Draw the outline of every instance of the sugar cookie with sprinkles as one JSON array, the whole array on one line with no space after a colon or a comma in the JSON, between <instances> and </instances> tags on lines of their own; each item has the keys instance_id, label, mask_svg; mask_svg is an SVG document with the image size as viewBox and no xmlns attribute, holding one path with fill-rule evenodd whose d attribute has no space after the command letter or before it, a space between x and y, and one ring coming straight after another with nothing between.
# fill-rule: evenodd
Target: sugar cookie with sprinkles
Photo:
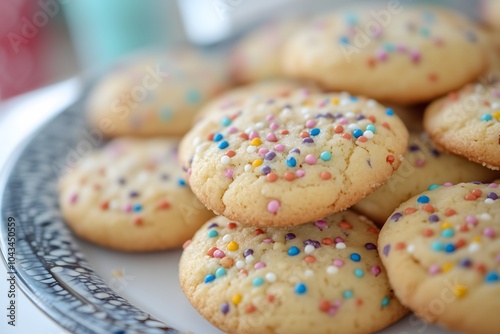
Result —
<instances>
[{"instance_id":1,"label":"sugar cookie with sprinkles","mask_svg":"<svg viewBox=\"0 0 500 334\"><path fill-rule=\"evenodd\" d=\"M180 167L176 160L177 147L178 141L171 139L139 139L124 138L114 140L101 149L83 158L80 163L69 170L62 178L59 186L60 192L59 202L64 219L77 235L96 244L118 250L140 252L167 249L181 246L187 239L191 238L200 226L213 216L196 198L187 186Z\"/></svg>"},{"instance_id":2,"label":"sugar cookie with sprinkles","mask_svg":"<svg viewBox=\"0 0 500 334\"><path fill-rule=\"evenodd\" d=\"M195 138L195 143L184 143L187 139L191 140L193 136L189 133L181 144L181 148L192 152L181 152L181 156L191 156L186 167L189 183L196 196L210 209L230 219L234 219L244 224L264 226L289 226L301 224L346 209L382 185L392 175L399 165L406 148L408 133L402 122L393 112L373 100L344 94L314 94L298 102L288 99L271 99L264 101L247 100L242 108L235 108L231 114L202 120L192 131L202 136Z\"/></svg>"},{"instance_id":3,"label":"sugar cookie with sprinkles","mask_svg":"<svg viewBox=\"0 0 500 334\"><path fill-rule=\"evenodd\" d=\"M431 185L428 191L414 197L401 205L388 220L382 229L379 239L379 252L397 297L419 316L430 322L435 322L447 328L467 333L496 334L500 326L500 319L498 315L500 308L500 202L500 184L463 183L455 185L447 183L441 186Z\"/></svg>"},{"instance_id":4,"label":"sugar cookie with sprinkles","mask_svg":"<svg viewBox=\"0 0 500 334\"><path fill-rule=\"evenodd\" d=\"M378 229L364 217L348 210L304 225L287 228L261 228L247 227L219 216L206 223L186 245L180 262L179 275L182 290L198 312L216 326L229 333L371 333L387 326L401 318L407 312L394 296L377 252Z\"/></svg>"},{"instance_id":5,"label":"sugar cookie with sprinkles","mask_svg":"<svg viewBox=\"0 0 500 334\"><path fill-rule=\"evenodd\" d=\"M383 9L357 9L338 11L315 19L302 29L292 35L285 46L282 56L285 74L295 78L312 79L328 90L344 90L354 94L365 95L383 102L406 104L429 101L472 81L487 69L488 61L484 44L479 42L481 33L472 22L459 14L449 10L430 7L404 7L394 3Z\"/></svg>"},{"instance_id":6,"label":"sugar cookie with sprinkles","mask_svg":"<svg viewBox=\"0 0 500 334\"><path fill-rule=\"evenodd\" d=\"M281 65L281 51L285 42L288 37L302 26L304 19L299 17L292 17L290 18L284 18L269 22L258 28L242 38L234 47L231 51L229 58L229 64L231 77L236 84L245 84L256 81L282 77L283 75Z\"/></svg>"},{"instance_id":7,"label":"sugar cookie with sprinkles","mask_svg":"<svg viewBox=\"0 0 500 334\"><path fill-rule=\"evenodd\" d=\"M459 91L451 93L446 96L432 103L425 112L424 119L424 126L433 141L440 147L452 153L463 156L470 160L496 170L500 169L500 83L493 83L489 84L482 84L468 85Z\"/></svg>"},{"instance_id":8,"label":"sugar cookie with sprinkles","mask_svg":"<svg viewBox=\"0 0 500 334\"><path fill-rule=\"evenodd\" d=\"M391 176L388 182L376 191L352 207L355 210L365 215L381 226L399 205L414 196L426 190L430 183L440 184L446 182L455 183L477 181L491 181L500 176L500 172L494 171L461 157L438 150L425 133L410 133L408 148L405 158L397 172Z\"/></svg>"},{"instance_id":9,"label":"sugar cookie with sprinkles","mask_svg":"<svg viewBox=\"0 0 500 334\"><path fill-rule=\"evenodd\" d=\"M226 88L228 84L228 76L224 67L224 62L208 54L203 54L189 48L178 48L169 50L142 53L119 63L97 83L90 93L87 103L87 113L90 124L95 128L100 130L106 137L127 136L179 136L187 132L191 126L197 112L203 104Z\"/></svg>"}]
</instances>

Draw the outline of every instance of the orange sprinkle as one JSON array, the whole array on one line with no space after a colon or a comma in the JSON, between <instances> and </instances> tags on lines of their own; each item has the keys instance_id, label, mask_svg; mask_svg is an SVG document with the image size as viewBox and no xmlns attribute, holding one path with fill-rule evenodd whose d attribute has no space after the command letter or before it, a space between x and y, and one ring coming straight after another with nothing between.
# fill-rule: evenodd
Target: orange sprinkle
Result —
<instances>
[{"instance_id":1,"label":"orange sprinkle","mask_svg":"<svg viewBox=\"0 0 500 334\"><path fill-rule=\"evenodd\" d=\"M170 208L170 204L169 202L165 200L162 200L158 203L157 208L158 209L168 209Z\"/></svg>"},{"instance_id":2,"label":"orange sprinkle","mask_svg":"<svg viewBox=\"0 0 500 334\"><path fill-rule=\"evenodd\" d=\"M256 311L256 307L252 304L247 304L245 308L245 312L248 313L252 313Z\"/></svg>"},{"instance_id":3,"label":"orange sprinkle","mask_svg":"<svg viewBox=\"0 0 500 334\"><path fill-rule=\"evenodd\" d=\"M363 300L358 298L356 300L356 305L358 306L362 306L363 304Z\"/></svg>"},{"instance_id":4,"label":"orange sprinkle","mask_svg":"<svg viewBox=\"0 0 500 334\"><path fill-rule=\"evenodd\" d=\"M255 234L258 235L265 233L264 232L262 229L258 228L255 230Z\"/></svg>"},{"instance_id":5,"label":"orange sprinkle","mask_svg":"<svg viewBox=\"0 0 500 334\"><path fill-rule=\"evenodd\" d=\"M343 133L341 137L345 139L350 140L351 139L351 135L347 133Z\"/></svg>"},{"instance_id":6,"label":"orange sprinkle","mask_svg":"<svg viewBox=\"0 0 500 334\"><path fill-rule=\"evenodd\" d=\"M101 201L100 208L103 210L107 210L109 207L109 202L107 201L103 201L102 203Z\"/></svg>"},{"instance_id":7,"label":"orange sprinkle","mask_svg":"<svg viewBox=\"0 0 500 334\"><path fill-rule=\"evenodd\" d=\"M288 135L289 133L289 131L287 130L282 130L281 133L283 135Z\"/></svg>"},{"instance_id":8,"label":"orange sprinkle","mask_svg":"<svg viewBox=\"0 0 500 334\"><path fill-rule=\"evenodd\" d=\"M249 138L248 134L244 133L241 133L239 136L239 137L245 139L243 140L248 140Z\"/></svg>"},{"instance_id":9,"label":"orange sprinkle","mask_svg":"<svg viewBox=\"0 0 500 334\"><path fill-rule=\"evenodd\" d=\"M292 172L286 172L284 175L285 179L288 181L293 181L295 178L295 174Z\"/></svg>"},{"instance_id":10,"label":"orange sprinkle","mask_svg":"<svg viewBox=\"0 0 500 334\"><path fill-rule=\"evenodd\" d=\"M399 242L395 244L395 249L398 250L402 250L406 248L406 244L403 242Z\"/></svg>"},{"instance_id":11,"label":"orange sprinkle","mask_svg":"<svg viewBox=\"0 0 500 334\"><path fill-rule=\"evenodd\" d=\"M236 154L236 152L232 150L231 150L227 152L226 155L231 158L235 156Z\"/></svg>"},{"instance_id":12,"label":"orange sprinkle","mask_svg":"<svg viewBox=\"0 0 500 334\"><path fill-rule=\"evenodd\" d=\"M471 193L477 197L481 197L482 193L483 192L479 189L476 189L471 192Z\"/></svg>"},{"instance_id":13,"label":"orange sprinkle","mask_svg":"<svg viewBox=\"0 0 500 334\"><path fill-rule=\"evenodd\" d=\"M449 208L445 210L445 216L449 217L455 215L456 213L457 212L453 209L452 209Z\"/></svg>"},{"instance_id":14,"label":"orange sprinkle","mask_svg":"<svg viewBox=\"0 0 500 334\"><path fill-rule=\"evenodd\" d=\"M367 230L370 232L374 234L378 234L379 232L379 230L373 227L371 227Z\"/></svg>"},{"instance_id":15,"label":"orange sprinkle","mask_svg":"<svg viewBox=\"0 0 500 334\"><path fill-rule=\"evenodd\" d=\"M141 217L135 217L133 221L134 225L139 226L143 224L143 221Z\"/></svg>"},{"instance_id":16,"label":"orange sprinkle","mask_svg":"<svg viewBox=\"0 0 500 334\"><path fill-rule=\"evenodd\" d=\"M465 223L461 225L460 228L460 232L468 232L469 230L468 225L467 227L467 223L466 225Z\"/></svg>"},{"instance_id":17,"label":"orange sprinkle","mask_svg":"<svg viewBox=\"0 0 500 334\"><path fill-rule=\"evenodd\" d=\"M276 174L272 172L266 175L266 177L267 181L270 182L275 182L278 178L277 174Z\"/></svg>"},{"instance_id":18,"label":"orange sprinkle","mask_svg":"<svg viewBox=\"0 0 500 334\"><path fill-rule=\"evenodd\" d=\"M300 136L301 138L305 138L310 137L310 134L308 132L304 131L305 132L301 132Z\"/></svg>"},{"instance_id":19,"label":"orange sprinkle","mask_svg":"<svg viewBox=\"0 0 500 334\"><path fill-rule=\"evenodd\" d=\"M388 155L386 158L386 162L390 163L388 164L393 164L395 160L395 157L392 155Z\"/></svg>"},{"instance_id":20,"label":"orange sprinkle","mask_svg":"<svg viewBox=\"0 0 500 334\"><path fill-rule=\"evenodd\" d=\"M208 140L211 141L213 140L214 134L215 133L209 133L207 137Z\"/></svg>"},{"instance_id":21,"label":"orange sprinkle","mask_svg":"<svg viewBox=\"0 0 500 334\"><path fill-rule=\"evenodd\" d=\"M374 68L375 67L377 62L376 61L374 58L375 57L370 57L369 59L368 57L367 63L370 68Z\"/></svg>"},{"instance_id":22,"label":"orange sprinkle","mask_svg":"<svg viewBox=\"0 0 500 334\"><path fill-rule=\"evenodd\" d=\"M269 294L268 296L267 294L267 299L270 303L274 303L275 299L275 296L273 294Z\"/></svg>"},{"instance_id":23,"label":"orange sprinkle","mask_svg":"<svg viewBox=\"0 0 500 334\"><path fill-rule=\"evenodd\" d=\"M362 136L361 136L356 140L362 143L367 142L368 139L366 137Z\"/></svg>"},{"instance_id":24,"label":"orange sprinkle","mask_svg":"<svg viewBox=\"0 0 500 334\"><path fill-rule=\"evenodd\" d=\"M434 207L430 204L425 204L422 206L422 210L423 210L429 213L434 213L435 211Z\"/></svg>"},{"instance_id":25,"label":"orange sprinkle","mask_svg":"<svg viewBox=\"0 0 500 334\"><path fill-rule=\"evenodd\" d=\"M326 245L330 245L333 244L333 240L332 239L327 237L326 239L325 237L322 241L322 244Z\"/></svg>"},{"instance_id":26,"label":"orange sprinkle","mask_svg":"<svg viewBox=\"0 0 500 334\"><path fill-rule=\"evenodd\" d=\"M334 130L335 133L343 133L344 129L345 128L341 125L336 125L333 130Z\"/></svg>"},{"instance_id":27,"label":"orange sprinkle","mask_svg":"<svg viewBox=\"0 0 500 334\"><path fill-rule=\"evenodd\" d=\"M431 229L427 228L423 230L422 234L426 237L430 237L434 235L434 231Z\"/></svg>"},{"instance_id":28,"label":"orange sprinkle","mask_svg":"<svg viewBox=\"0 0 500 334\"><path fill-rule=\"evenodd\" d=\"M324 312L328 312L330 308L331 305L329 301L325 299L324 299L320 301L319 306L320 311Z\"/></svg>"},{"instance_id":29,"label":"orange sprinkle","mask_svg":"<svg viewBox=\"0 0 500 334\"><path fill-rule=\"evenodd\" d=\"M462 238L458 240L457 241L455 244L455 248L457 248L457 249L462 247L466 245L466 241Z\"/></svg>"},{"instance_id":30,"label":"orange sprinkle","mask_svg":"<svg viewBox=\"0 0 500 334\"><path fill-rule=\"evenodd\" d=\"M229 222L227 225L228 228L231 229L235 229L237 226L238 225L234 222Z\"/></svg>"},{"instance_id":31,"label":"orange sprinkle","mask_svg":"<svg viewBox=\"0 0 500 334\"><path fill-rule=\"evenodd\" d=\"M305 256L304 260L309 263L313 263L316 262L316 258L314 256L308 255L306 256Z\"/></svg>"},{"instance_id":32,"label":"orange sprinkle","mask_svg":"<svg viewBox=\"0 0 500 334\"><path fill-rule=\"evenodd\" d=\"M96 184L93 185L93 189L96 191L97 191L101 190L101 186L100 185L96 183Z\"/></svg>"},{"instance_id":33,"label":"orange sprinkle","mask_svg":"<svg viewBox=\"0 0 500 334\"><path fill-rule=\"evenodd\" d=\"M475 201L477 198L474 194L470 193L471 194L467 194L464 198L466 200L471 201Z\"/></svg>"},{"instance_id":34,"label":"orange sprinkle","mask_svg":"<svg viewBox=\"0 0 500 334\"><path fill-rule=\"evenodd\" d=\"M217 250L219 249L216 247L212 247L207 251L207 255L211 257L213 257L213 253Z\"/></svg>"},{"instance_id":35,"label":"orange sprinkle","mask_svg":"<svg viewBox=\"0 0 500 334\"><path fill-rule=\"evenodd\" d=\"M233 267L234 263L234 261L231 257L227 257L227 256L223 258L220 261L221 266L222 266L227 269Z\"/></svg>"},{"instance_id":36,"label":"orange sprinkle","mask_svg":"<svg viewBox=\"0 0 500 334\"><path fill-rule=\"evenodd\" d=\"M343 229L351 229L352 227L352 226L349 222L343 221L342 220L339 224L339 226Z\"/></svg>"},{"instance_id":37,"label":"orange sprinkle","mask_svg":"<svg viewBox=\"0 0 500 334\"><path fill-rule=\"evenodd\" d=\"M403 213L405 214L403 215L409 215L414 213L418 210L415 208L406 208Z\"/></svg>"},{"instance_id":38,"label":"orange sprinkle","mask_svg":"<svg viewBox=\"0 0 500 334\"><path fill-rule=\"evenodd\" d=\"M390 126L387 122L383 122L381 125L387 129L391 130L390 129Z\"/></svg>"},{"instance_id":39,"label":"orange sprinkle","mask_svg":"<svg viewBox=\"0 0 500 334\"><path fill-rule=\"evenodd\" d=\"M246 276L248 275L248 271L244 269L241 269L239 272L239 274Z\"/></svg>"},{"instance_id":40,"label":"orange sprinkle","mask_svg":"<svg viewBox=\"0 0 500 334\"><path fill-rule=\"evenodd\" d=\"M438 78L437 74L433 73L430 73L428 77L431 82L435 82L439 79Z\"/></svg>"},{"instance_id":41,"label":"orange sprinkle","mask_svg":"<svg viewBox=\"0 0 500 334\"><path fill-rule=\"evenodd\" d=\"M330 172L324 171L320 173L320 178L324 180L329 180L331 177L332 176Z\"/></svg>"},{"instance_id":42,"label":"orange sprinkle","mask_svg":"<svg viewBox=\"0 0 500 334\"><path fill-rule=\"evenodd\" d=\"M377 122L376 121L376 119L373 115L369 115L368 117L367 115L367 119L368 119L373 123Z\"/></svg>"},{"instance_id":43,"label":"orange sprinkle","mask_svg":"<svg viewBox=\"0 0 500 334\"><path fill-rule=\"evenodd\" d=\"M475 268L478 272L484 275L487 271L487 267L483 264L478 264Z\"/></svg>"}]
</instances>

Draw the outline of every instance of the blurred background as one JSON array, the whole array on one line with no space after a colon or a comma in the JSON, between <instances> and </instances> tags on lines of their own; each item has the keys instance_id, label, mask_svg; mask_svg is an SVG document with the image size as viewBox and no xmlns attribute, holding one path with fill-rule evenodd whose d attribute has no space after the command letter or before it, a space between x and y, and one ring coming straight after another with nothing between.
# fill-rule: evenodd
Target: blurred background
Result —
<instances>
[{"instance_id":1,"label":"blurred background","mask_svg":"<svg viewBox=\"0 0 500 334\"><path fill-rule=\"evenodd\" d=\"M327 7L331 8L348 5L352 5L353 1L329 0L147 0L1 0L0 8L0 101L27 91L77 75L92 77L121 57L142 48L155 45L166 46L187 41L204 48L223 48L243 32L273 17L302 13L318 12ZM463 0L431 1L421 0L417 3L440 3L458 8L474 18L478 15L480 1ZM410 0L401 0L401 4L418 2Z\"/></svg>"}]
</instances>

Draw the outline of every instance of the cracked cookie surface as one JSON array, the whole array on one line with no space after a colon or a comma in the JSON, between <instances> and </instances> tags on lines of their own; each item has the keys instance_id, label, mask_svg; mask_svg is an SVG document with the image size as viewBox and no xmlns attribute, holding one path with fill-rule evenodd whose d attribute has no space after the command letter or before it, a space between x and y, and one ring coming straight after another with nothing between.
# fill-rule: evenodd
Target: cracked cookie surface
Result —
<instances>
[{"instance_id":1,"label":"cracked cookie surface","mask_svg":"<svg viewBox=\"0 0 500 334\"><path fill-rule=\"evenodd\" d=\"M383 227L379 237L379 253L397 297L418 315L430 322L436 322L448 328L469 333L498 333L500 322L498 315L500 304L500 185L496 183L487 184L475 183L461 183L456 185L448 184L431 186L431 190L416 196L401 205L392 215Z\"/></svg>"},{"instance_id":2,"label":"cracked cookie surface","mask_svg":"<svg viewBox=\"0 0 500 334\"><path fill-rule=\"evenodd\" d=\"M244 106L220 117L203 119L191 131L199 136L187 135L181 145L181 156L190 157L185 167L191 188L200 201L215 212L248 225L273 226L288 226L301 224L346 209L382 185L398 167L405 151L408 138L408 131L392 109L384 107L373 100L343 94L314 94L297 101L287 99L247 100Z\"/></svg>"}]
</instances>

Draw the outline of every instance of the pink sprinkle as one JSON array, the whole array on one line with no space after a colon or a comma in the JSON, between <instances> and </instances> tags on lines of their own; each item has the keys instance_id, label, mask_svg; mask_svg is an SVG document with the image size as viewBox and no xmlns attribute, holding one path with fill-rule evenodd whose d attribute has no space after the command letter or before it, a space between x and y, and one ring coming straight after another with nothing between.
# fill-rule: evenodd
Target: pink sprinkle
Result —
<instances>
[{"instance_id":1,"label":"pink sprinkle","mask_svg":"<svg viewBox=\"0 0 500 334\"><path fill-rule=\"evenodd\" d=\"M232 126L228 129L229 133L233 134L237 132L238 131L236 127Z\"/></svg>"},{"instance_id":2,"label":"pink sprinkle","mask_svg":"<svg viewBox=\"0 0 500 334\"><path fill-rule=\"evenodd\" d=\"M453 186L453 183L449 182L447 182L443 184L443 186L448 187Z\"/></svg>"},{"instance_id":3,"label":"pink sprinkle","mask_svg":"<svg viewBox=\"0 0 500 334\"><path fill-rule=\"evenodd\" d=\"M267 121L273 121L275 117L274 115L268 115L266 118Z\"/></svg>"},{"instance_id":4,"label":"pink sprinkle","mask_svg":"<svg viewBox=\"0 0 500 334\"><path fill-rule=\"evenodd\" d=\"M500 253L498 255L497 253L495 260L496 258L496 262L500 263Z\"/></svg>"},{"instance_id":5,"label":"pink sprinkle","mask_svg":"<svg viewBox=\"0 0 500 334\"><path fill-rule=\"evenodd\" d=\"M490 238L494 238L496 234L493 228L489 227L486 227L483 231L483 235Z\"/></svg>"},{"instance_id":6,"label":"pink sprinkle","mask_svg":"<svg viewBox=\"0 0 500 334\"><path fill-rule=\"evenodd\" d=\"M273 130L277 130L279 127L280 126L276 123L274 122L270 124L270 129Z\"/></svg>"},{"instance_id":7,"label":"pink sprinkle","mask_svg":"<svg viewBox=\"0 0 500 334\"><path fill-rule=\"evenodd\" d=\"M313 128L316 124L317 123L313 120L308 120L306 123L306 127L309 128Z\"/></svg>"},{"instance_id":8,"label":"pink sprinkle","mask_svg":"<svg viewBox=\"0 0 500 334\"><path fill-rule=\"evenodd\" d=\"M405 53L409 50L408 49L405 45L400 44L396 46L396 49L398 52Z\"/></svg>"},{"instance_id":9,"label":"pink sprinkle","mask_svg":"<svg viewBox=\"0 0 500 334\"><path fill-rule=\"evenodd\" d=\"M431 265L428 270L429 274L431 275L435 275L439 273L440 273L441 270L440 269L438 265Z\"/></svg>"},{"instance_id":10,"label":"pink sprinkle","mask_svg":"<svg viewBox=\"0 0 500 334\"><path fill-rule=\"evenodd\" d=\"M470 216L470 215L466 217L466 222L470 224L477 225L478 221L477 218L473 217L475 216Z\"/></svg>"},{"instance_id":11,"label":"pink sprinkle","mask_svg":"<svg viewBox=\"0 0 500 334\"><path fill-rule=\"evenodd\" d=\"M419 51L413 51L410 53L410 57L413 63L419 63L421 59L421 55Z\"/></svg>"},{"instance_id":12,"label":"pink sprinkle","mask_svg":"<svg viewBox=\"0 0 500 334\"><path fill-rule=\"evenodd\" d=\"M274 240L271 238L266 238L261 242L266 243L274 243Z\"/></svg>"},{"instance_id":13,"label":"pink sprinkle","mask_svg":"<svg viewBox=\"0 0 500 334\"><path fill-rule=\"evenodd\" d=\"M323 100L317 103L318 108L319 107L323 107L327 106L327 100ZM315 125L308 127L311 128ZM307 122L306 125L307 127Z\"/></svg>"},{"instance_id":14,"label":"pink sprinkle","mask_svg":"<svg viewBox=\"0 0 500 334\"><path fill-rule=\"evenodd\" d=\"M253 131L250 132L249 138L250 140L255 138L259 138L259 136L258 132L253 130Z\"/></svg>"},{"instance_id":15,"label":"pink sprinkle","mask_svg":"<svg viewBox=\"0 0 500 334\"><path fill-rule=\"evenodd\" d=\"M263 147L258 150L258 154L259 156L263 156L270 151L269 150L269 149Z\"/></svg>"},{"instance_id":16,"label":"pink sprinkle","mask_svg":"<svg viewBox=\"0 0 500 334\"><path fill-rule=\"evenodd\" d=\"M415 161L415 166L418 167L423 167L425 165L425 161L421 159L419 159Z\"/></svg>"},{"instance_id":17,"label":"pink sprinkle","mask_svg":"<svg viewBox=\"0 0 500 334\"><path fill-rule=\"evenodd\" d=\"M190 167L187 171L188 178L189 176L190 178L192 174L192 170Z\"/></svg>"},{"instance_id":18,"label":"pink sprinkle","mask_svg":"<svg viewBox=\"0 0 500 334\"><path fill-rule=\"evenodd\" d=\"M372 266L370 270L372 274L376 277L377 276L381 273L381 268L377 265L373 265L375 266Z\"/></svg>"},{"instance_id":19,"label":"pink sprinkle","mask_svg":"<svg viewBox=\"0 0 500 334\"><path fill-rule=\"evenodd\" d=\"M297 170L295 174L297 178L301 178L305 176L305 171L301 169L299 170Z\"/></svg>"},{"instance_id":20,"label":"pink sprinkle","mask_svg":"<svg viewBox=\"0 0 500 334\"><path fill-rule=\"evenodd\" d=\"M386 51L382 50L379 50L376 52L376 56L379 61L386 61L388 58L388 53Z\"/></svg>"},{"instance_id":21,"label":"pink sprinkle","mask_svg":"<svg viewBox=\"0 0 500 334\"><path fill-rule=\"evenodd\" d=\"M266 137L266 140L270 142L276 142L277 140L277 138L275 134L273 133L268 133Z\"/></svg>"},{"instance_id":22,"label":"pink sprinkle","mask_svg":"<svg viewBox=\"0 0 500 334\"><path fill-rule=\"evenodd\" d=\"M305 161L307 163L310 165L312 165L316 164L317 160L314 156L309 154L309 155L306 156Z\"/></svg>"},{"instance_id":23,"label":"pink sprinkle","mask_svg":"<svg viewBox=\"0 0 500 334\"><path fill-rule=\"evenodd\" d=\"M326 227L327 227L328 223L324 220L318 220L315 222L315 226L319 228L320 230Z\"/></svg>"},{"instance_id":24,"label":"pink sprinkle","mask_svg":"<svg viewBox=\"0 0 500 334\"><path fill-rule=\"evenodd\" d=\"M261 269L266 267L266 264L263 262L258 262L254 265L254 269L259 270L257 269Z\"/></svg>"},{"instance_id":25,"label":"pink sprinkle","mask_svg":"<svg viewBox=\"0 0 500 334\"><path fill-rule=\"evenodd\" d=\"M344 261L340 259L337 259L333 260L333 265L337 267L342 267L344 265Z\"/></svg>"},{"instance_id":26,"label":"pink sprinkle","mask_svg":"<svg viewBox=\"0 0 500 334\"><path fill-rule=\"evenodd\" d=\"M78 198L78 194L75 193L71 195L69 201L70 199L70 203L74 204L77 200Z\"/></svg>"},{"instance_id":27,"label":"pink sprinkle","mask_svg":"<svg viewBox=\"0 0 500 334\"><path fill-rule=\"evenodd\" d=\"M491 183L489 186L489 188L497 188L498 186L498 184L496 183Z\"/></svg>"},{"instance_id":28,"label":"pink sprinkle","mask_svg":"<svg viewBox=\"0 0 500 334\"><path fill-rule=\"evenodd\" d=\"M443 39L439 37L435 37L433 40L434 44L440 46L444 45L444 43Z\"/></svg>"},{"instance_id":29,"label":"pink sprinkle","mask_svg":"<svg viewBox=\"0 0 500 334\"><path fill-rule=\"evenodd\" d=\"M224 171L224 176L226 176L228 178L232 179L233 177L233 172L234 172L232 168L229 168Z\"/></svg>"},{"instance_id":30,"label":"pink sprinkle","mask_svg":"<svg viewBox=\"0 0 500 334\"><path fill-rule=\"evenodd\" d=\"M267 210L272 213L276 213L279 209L281 205L279 201L277 200L272 200L268 203L267 208Z\"/></svg>"},{"instance_id":31,"label":"pink sprinkle","mask_svg":"<svg viewBox=\"0 0 500 334\"><path fill-rule=\"evenodd\" d=\"M213 254L213 257L216 258L223 258L225 257L225 253L221 250L217 249L219 250L215 250Z\"/></svg>"},{"instance_id":32,"label":"pink sprinkle","mask_svg":"<svg viewBox=\"0 0 500 334\"><path fill-rule=\"evenodd\" d=\"M130 204L126 204L123 209L125 212L130 212L132 209L132 205Z\"/></svg>"},{"instance_id":33,"label":"pink sprinkle","mask_svg":"<svg viewBox=\"0 0 500 334\"><path fill-rule=\"evenodd\" d=\"M283 144L277 144L274 148L277 152L281 152L284 151L285 147Z\"/></svg>"},{"instance_id":34,"label":"pink sprinkle","mask_svg":"<svg viewBox=\"0 0 500 334\"><path fill-rule=\"evenodd\" d=\"M344 242L343 238L339 237L336 237L334 240L335 243L341 243L342 242L343 243Z\"/></svg>"},{"instance_id":35,"label":"pink sprinkle","mask_svg":"<svg viewBox=\"0 0 500 334\"><path fill-rule=\"evenodd\" d=\"M339 121L339 123L343 125L348 124L349 124L349 120L346 118L341 118Z\"/></svg>"}]
</instances>

